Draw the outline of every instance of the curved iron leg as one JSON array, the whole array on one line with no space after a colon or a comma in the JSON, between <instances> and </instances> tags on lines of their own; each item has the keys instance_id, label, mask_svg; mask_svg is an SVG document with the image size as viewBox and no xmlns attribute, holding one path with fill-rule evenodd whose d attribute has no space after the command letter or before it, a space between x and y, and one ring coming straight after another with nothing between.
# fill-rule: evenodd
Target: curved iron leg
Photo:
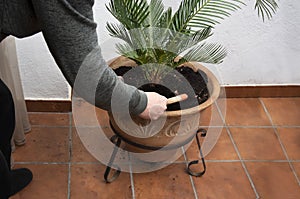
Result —
<instances>
[{"instance_id":1,"label":"curved iron leg","mask_svg":"<svg viewBox=\"0 0 300 199\"><path fill-rule=\"evenodd\" d=\"M192 176L199 177L203 175L206 171L206 166L204 157L202 151L199 139L198 134L201 133L201 137L205 137L207 132L205 129L200 128L200 130L199 128L196 134L196 139L198 147L198 148L200 155L203 167L203 171L199 172L193 172L190 167L193 165L198 164L199 164L199 160L195 160L188 163L187 172L188 174Z\"/></svg>"},{"instance_id":2,"label":"curved iron leg","mask_svg":"<svg viewBox=\"0 0 300 199\"><path fill-rule=\"evenodd\" d=\"M110 160L106 168L104 175L104 179L106 183L110 183L117 179L121 172L121 170L118 166L114 165L117 168L111 178L109 178L109 174L110 174L112 168L111 168L119 147L120 147L121 141L121 140L118 136L114 135L115 136L112 136L110 140L115 144L114 149L111 156Z\"/></svg>"}]
</instances>

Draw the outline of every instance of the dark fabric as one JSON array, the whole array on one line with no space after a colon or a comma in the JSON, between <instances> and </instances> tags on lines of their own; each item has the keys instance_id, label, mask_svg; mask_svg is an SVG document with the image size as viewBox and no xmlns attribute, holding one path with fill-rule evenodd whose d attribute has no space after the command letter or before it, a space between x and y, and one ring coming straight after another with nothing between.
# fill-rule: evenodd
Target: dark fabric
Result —
<instances>
[{"instance_id":1,"label":"dark fabric","mask_svg":"<svg viewBox=\"0 0 300 199\"><path fill-rule=\"evenodd\" d=\"M3 12L4 7L4 3L3 0L0 0L0 42L7 36L3 33L2 32L2 27L3 21L2 23L4 16L3 18L4 14L3 16L4 10Z\"/></svg>"},{"instance_id":2,"label":"dark fabric","mask_svg":"<svg viewBox=\"0 0 300 199\"><path fill-rule=\"evenodd\" d=\"M83 63L85 64L84 75L87 78L82 81L80 86L75 88L75 92L88 101L96 106L106 110L111 110L111 98L114 90L120 91L119 96L129 102L130 100L130 112L135 115L143 112L147 105L147 98L146 94L134 87L128 85L119 80L116 75L108 66L102 56L98 41L96 30L97 25L94 21L92 8L94 1L90 0L4 0L0 0L0 4L4 5L4 9L2 15L2 23L0 29L2 34L7 35L12 35L18 37L26 37L40 31L42 32L49 49L57 64L61 70L69 84L73 87L78 73ZM96 83L96 86L92 85Z\"/></svg>"},{"instance_id":3,"label":"dark fabric","mask_svg":"<svg viewBox=\"0 0 300 199\"><path fill-rule=\"evenodd\" d=\"M1 79L0 80L0 149L2 152L9 166L10 165L11 149L11 139L14 131L15 125L15 115L14 104L12 96L10 91L6 85L5 85Z\"/></svg>"},{"instance_id":4,"label":"dark fabric","mask_svg":"<svg viewBox=\"0 0 300 199\"><path fill-rule=\"evenodd\" d=\"M0 78L0 199L6 199L10 196L18 192L30 183L32 179L32 175L31 171L25 168L13 170L10 169L11 149L11 141L15 126L15 115L14 104L12 96L10 91Z\"/></svg>"},{"instance_id":5,"label":"dark fabric","mask_svg":"<svg viewBox=\"0 0 300 199\"><path fill-rule=\"evenodd\" d=\"M2 24L2 30L1 32L7 35L13 35L20 38L32 35L40 31L40 27L34 12L31 1L27 0L0 0L1 1L3 1L3 12L2 17L3 15Z\"/></svg>"},{"instance_id":6,"label":"dark fabric","mask_svg":"<svg viewBox=\"0 0 300 199\"><path fill-rule=\"evenodd\" d=\"M9 168L8 166L5 158L1 151L0 152L0 199L7 199L10 195L10 187L11 181Z\"/></svg>"},{"instance_id":7,"label":"dark fabric","mask_svg":"<svg viewBox=\"0 0 300 199\"><path fill-rule=\"evenodd\" d=\"M0 33L0 42L6 38L7 36L7 35Z\"/></svg>"},{"instance_id":8,"label":"dark fabric","mask_svg":"<svg viewBox=\"0 0 300 199\"><path fill-rule=\"evenodd\" d=\"M21 169L16 169L11 171L10 174L11 182L10 191L9 195L12 196L14 195L23 189L31 182L33 177L32 173L29 169L25 168L19 168Z\"/></svg>"},{"instance_id":9,"label":"dark fabric","mask_svg":"<svg viewBox=\"0 0 300 199\"><path fill-rule=\"evenodd\" d=\"M0 199L8 199L9 197L14 195L23 189L31 182L33 177L32 173L29 169L23 168L12 170L10 170L4 156L0 150Z\"/></svg>"},{"instance_id":10,"label":"dark fabric","mask_svg":"<svg viewBox=\"0 0 300 199\"><path fill-rule=\"evenodd\" d=\"M15 120L15 115L13 100L11 94L11 93L7 87L2 81L0 78L0 199L7 199L10 194L10 189L11 181L10 174L9 170L10 170L11 144L10 140L11 140L13 132L14 132Z\"/></svg>"}]
</instances>

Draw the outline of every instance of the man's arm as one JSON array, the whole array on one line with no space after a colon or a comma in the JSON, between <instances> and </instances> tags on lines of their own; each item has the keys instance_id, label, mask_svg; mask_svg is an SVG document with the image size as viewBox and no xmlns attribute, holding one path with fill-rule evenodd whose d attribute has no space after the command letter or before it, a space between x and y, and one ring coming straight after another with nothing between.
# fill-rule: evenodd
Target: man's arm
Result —
<instances>
[{"instance_id":1,"label":"man's arm","mask_svg":"<svg viewBox=\"0 0 300 199\"><path fill-rule=\"evenodd\" d=\"M49 0L45 1L39 0L32 1L35 13L42 32L49 48L54 58L70 85L73 86L80 68L83 63L86 81L81 81L77 91L75 86L75 92L93 104L95 100L95 105L106 110L111 110L111 97L114 89L118 90L123 99L130 99L130 109L133 114L139 114L143 112L147 105L147 97L145 93L131 86L125 84L117 78L115 74L107 65L101 54L101 50L98 45L96 29L96 24L93 19L93 10L92 12L93 1L89 0L79 0L75 1L59 0ZM93 82L97 82L96 88L96 94L92 94Z\"/></svg>"}]
</instances>

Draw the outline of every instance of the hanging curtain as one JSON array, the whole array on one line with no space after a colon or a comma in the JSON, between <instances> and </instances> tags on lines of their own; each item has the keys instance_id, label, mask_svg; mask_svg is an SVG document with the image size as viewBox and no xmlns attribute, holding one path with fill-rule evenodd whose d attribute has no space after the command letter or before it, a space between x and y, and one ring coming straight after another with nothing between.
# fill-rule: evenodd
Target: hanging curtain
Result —
<instances>
[{"instance_id":1,"label":"hanging curtain","mask_svg":"<svg viewBox=\"0 0 300 199\"><path fill-rule=\"evenodd\" d=\"M0 77L10 89L11 90L15 105L16 119L16 126L13 137L12 142L12 146L14 151L15 145L21 145L25 144L25 133L29 132L31 129L27 113L27 110L24 98L23 90L22 88L16 51L15 41L13 37L8 37L0 43Z\"/></svg>"}]
</instances>

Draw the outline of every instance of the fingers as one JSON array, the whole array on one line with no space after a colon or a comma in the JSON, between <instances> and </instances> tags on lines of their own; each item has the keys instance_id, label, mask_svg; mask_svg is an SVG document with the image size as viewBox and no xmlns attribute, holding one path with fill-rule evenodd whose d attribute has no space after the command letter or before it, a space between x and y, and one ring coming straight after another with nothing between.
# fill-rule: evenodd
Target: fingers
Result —
<instances>
[{"instance_id":1,"label":"fingers","mask_svg":"<svg viewBox=\"0 0 300 199\"><path fill-rule=\"evenodd\" d=\"M139 116L145 119L157 120L160 116L164 114L164 113L167 108L167 98L157 93L151 92L146 92L146 93L148 99L148 103L146 109Z\"/></svg>"},{"instance_id":2,"label":"fingers","mask_svg":"<svg viewBox=\"0 0 300 199\"><path fill-rule=\"evenodd\" d=\"M151 107L149 111L149 117L154 120L156 120L165 112L166 108L166 106L156 105L155 105Z\"/></svg>"},{"instance_id":3,"label":"fingers","mask_svg":"<svg viewBox=\"0 0 300 199\"><path fill-rule=\"evenodd\" d=\"M124 82L124 78L121 76L117 76L118 78L119 79Z\"/></svg>"},{"instance_id":4,"label":"fingers","mask_svg":"<svg viewBox=\"0 0 300 199\"><path fill-rule=\"evenodd\" d=\"M148 101L146 109L142 112L139 116L145 119L157 120L160 116L164 114L164 113L167 108L167 98L154 92L146 92L147 97ZM118 79L124 82L124 80L122 76L118 76Z\"/></svg>"}]
</instances>

